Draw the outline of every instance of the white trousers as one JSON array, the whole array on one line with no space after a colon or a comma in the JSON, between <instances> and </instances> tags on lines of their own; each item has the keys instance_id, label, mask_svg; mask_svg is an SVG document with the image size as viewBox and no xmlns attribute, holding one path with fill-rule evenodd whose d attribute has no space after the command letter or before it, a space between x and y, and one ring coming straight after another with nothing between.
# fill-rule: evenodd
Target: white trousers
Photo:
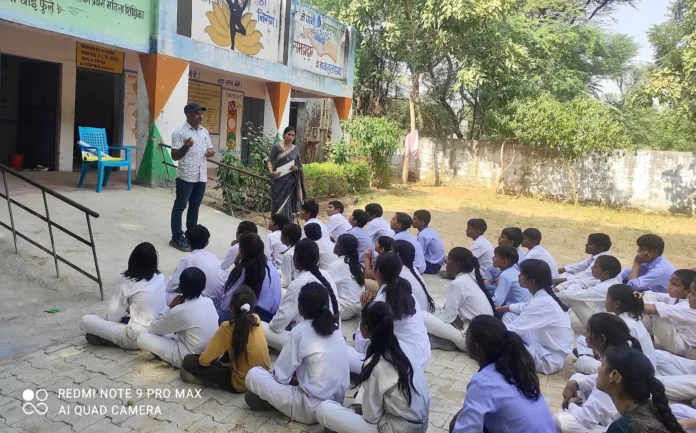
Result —
<instances>
[{"instance_id":1,"label":"white trousers","mask_svg":"<svg viewBox=\"0 0 696 433\"><path fill-rule=\"evenodd\" d=\"M674 355L666 351L656 350L657 370L661 375L670 376L681 375L696 374L696 361Z\"/></svg>"},{"instance_id":2,"label":"white trousers","mask_svg":"<svg viewBox=\"0 0 696 433\"><path fill-rule=\"evenodd\" d=\"M657 315L648 314L644 314L642 320L644 325L650 334L655 337L660 346L665 350L676 355L682 355L687 348L687 346L681 337L677 332L670 319L661 317ZM650 293L644 294L644 302L647 304L653 304L658 300Z\"/></svg>"},{"instance_id":3,"label":"white trousers","mask_svg":"<svg viewBox=\"0 0 696 433\"><path fill-rule=\"evenodd\" d=\"M426 327L428 333L434 336L450 341L456 345L459 350L466 352L466 340L465 335L470 321L464 321L464 328L460 331L450 324L444 322L440 319L427 311L422 312L425 327Z\"/></svg>"},{"instance_id":4,"label":"white trousers","mask_svg":"<svg viewBox=\"0 0 696 433\"><path fill-rule=\"evenodd\" d=\"M82 329L87 333L96 335L112 342L124 349L131 350L135 350L139 349L137 342L138 333L131 327L125 324L117 322L112 322L104 319L96 315L85 315L82 319Z\"/></svg>"},{"instance_id":5,"label":"white trousers","mask_svg":"<svg viewBox=\"0 0 696 433\"><path fill-rule=\"evenodd\" d=\"M673 415L678 419L692 419L696 418L696 409L682 404L672 404L671 408ZM696 429L691 429L686 431L686 433L696 433Z\"/></svg>"},{"instance_id":6,"label":"white trousers","mask_svg":"<svg viewBox=\"0 0 696 433\"><path fill-rule=\"evenodd\" d=\"M665 388L665 393L669 400L674 401L690 401L696 399L696 374L690 374L686 375L666 376L656 376L658 380L660 380Z\"/></svg>"},{"instance_id":7,"label":"white trousers","mask_svg":"<svg viewBox=\"0 0 696 433\"><path fill-rule=\"evenodd\" d=\"M290 332L288 331L284 331L277 333L271 330L268 323L262 321L261 324L263 328L265 333L268 346L278 351L281 351L287 340L289 336Z\"/></svg>"},{"instance_id":8,"label":"white trousers","mask_svg":"<svg viewBox=\"0 0 696 433\"><path fill-rule=\"evenodd\" d=\"M344 300L339 299L340 305L339 309L340 313L340 317L342 321L347 321L359 316L361 313L361 306L358 302L357 304Z\"/></svg>"},{"instance_id":9,"label":"white trousers","mask_svg":"<svg viewBox=\"0 0 696 433\"><path fill-rule=\"evenodd\" d=\"M351 373L358 374L361 372L365 356L365 354L357 351L355 347L349 346L347 351L349 363L349 368Z\"/></svg>"},{"instance_id":10,"label":"white trousers","mask_svg":"<svg viewBox=\"0 0 696 433\"><path fill-rule=\"evenodd\" d=\"M556 427L558 433L604 433L608 428L597 424L595 427L588 429L580 423L577 420L570 412L557 412L553 417Z\"/></svg>"},{"instance_id":11,"label":"white trousers","mask_svg":"<svg viewBox=\"0 0 696 433\"><path fill-rule=\"evenodd\" d=\"M524 334L520 336L524 343L528 351L534 359L537 372L548 375L556 373L562 369L565 363L566 355L551 353L543 346L535 340L531 339L527 333ZM516 313L508 312L504 314L502 321L506 326L513 322L520 315Z\"/></svg>"},{"instance_id":12,"label":"white trousers","mask_svg":"<svg viewBox=\"0 0 696 433\"><path fill-rule=\"evenodd\" d=\"M428 427L428 423L416 424L411 423L399 417L385 413L378 425L376 424L371 424L364 420L363 416L356 413L352 410L332 401L325 401L320 404L316 414L318 422L329 430L340 433L425 433Z\"/></svg>"},{"instance_id":13,"label":"white trousers","mask_svg":"<svg viewBox=\"0 0 696 433\"><path fill-rule=\"evenodd\" d=\"M576 372L588 375L591 374L597 373L598 369L602 362L593 357L593 350L587 347L585 336L579 336L576 341L576 348L579 355L589 355L587 356L579 356L579 357L574 364L574 368Z\"/></svg>"},{"instance_id":14,"label":"white trousers","mask_svg":"<svg viewBox=\"0 0 696 433\"><path fill-rule=\"evenodd\" d=\"M174 338L142 332L137 339L137 343L140 349L151 352L174 367L181 368L184 357L190 353L185 345Z\"/></svg>"},{"instance_id":15,"label":"white trousers","mask_svg":"<svg viewBox=\"0 0 696 433\"><path fill-rule=\"evenodd\" d=\"M573 299L572 297L567 295L567 291L561 291L557 293L557 297L564 303L570 307L575 314L582 325L585 328L590 317L600 311L599 310L595 302L586 302Z\"/></svg>"}]
</instances>

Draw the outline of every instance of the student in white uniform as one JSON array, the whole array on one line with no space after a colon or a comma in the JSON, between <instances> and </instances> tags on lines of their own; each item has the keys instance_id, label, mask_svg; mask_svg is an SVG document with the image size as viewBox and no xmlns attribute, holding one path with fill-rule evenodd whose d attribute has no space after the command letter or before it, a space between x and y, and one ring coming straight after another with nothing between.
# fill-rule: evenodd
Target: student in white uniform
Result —
<instances>
[{"instance_id":1,"label":"student in white uniform","mask_svg":"<svg viewBox=\"0 0 696 433\"><path fill-rule=\"evenodd\" d=\"M505 313L503 320L509 330L518 333L522 338L535 360L538 372L546 374L552 374L562 370L567 355L572 351L574 334L571 328L568 308L556 296L551 287L551 270L546 262L536 259L526 259L520 266L519 282L521 287L526 288L531 292L532 298L529 302L507 306L497 307L498 312Z\"/></svg>"},{"instance_id":2,"label":"student in white uniform","mask_svg":"<svg viewBox=\"0 0 696 433\"><path fill-rule=\"evenodd\" d=\"M482 270L493 267L494 248L490 241L487 240L484 235L487 230L487 225L484 219L470 219L467 223L466 236L473 240L470 250L477 259Z\"/></svg>"},{"instance_id":3,"label":"student in white uniform","mask_svg":"<svg viewBox=\"0 0 696 433\"><path fill-rule=\"evenodd\" d=\"M380 255L392 251L392 247L394 242L393 238L386 236L381 236L375 246L375 254L370 250L365 252L364 274L366 282L365 289L376 293L379 289L379 287L374 279L372 275L373 260Z\"/></svg>"},{"instance_id":4,"label":"student in white uniform","mask_svg":"<svg viewBox=\"0 0 696 433\"><path fill-rule=\"evenodd\" d=\"M289 329L301 322L303 318L298 309L298 298L302 287L313 281L323 285L329 291L331 298L331 304L329 308L338 316L339 308L334 309L333 304L338 305L336 288L329 273L318 268L319 254L318 247L315 242L308 239L302 239L295 246L293 259L295 268L299 274L290 284L284 294L279 308L270 323L262 323L265 332L269 347L280 351L284 346L290 333Z\"/></svg>"},{"instance_id":5,"label":"student in white uniform","mask_svg":"<svg viewBox=\"0 0 696 433\"><path fill-rule=\"evenodd\" d=\"M322 402L317 411L317 420L328 430L339 433L425 433L428 428L428 420L430 404L430 395L427 382L423 373L415 363L419 361L399 342L394 333L394 324L390 308L383 302L372 301L362 311L359 333L371 342L366 355L367 359L362 367L357 386L362 386L362 400L356 403L361 404L363 414L357 414L352 410L332 401Z\"/></svg>"},{"instance_id":6,"label":"student in white uniform","mask_svg":"<svg viewBox=\"0 0 696 433\"><path fill-rule=\"evenodd\" d=\"M412 292L419 304L422 311L427 311L433 313L436 311L437 307L434 301L428 292L426 285L420 274L414 269L415 249L408 241L400 240L392 243L392 251L399 256L403 265L400 277L406 279L411 284Z\"/></svg>"},{"instance_id":7,"label":"student in white uniform","mask_svg":"<svg viewBox=\"0 0 696 433\"><path fill-rule=\"evenodd\" d=\"M281 241L282 232L281 231L286 224L290 224L290 220L282 214L272 214L268 224L268 229L272 232L264 237L264 242L265 246L264 251L267 257L273 264L276 269L280 270L282 264L283 252L288 249Z\"/></svg>"},{"instance_id":8,"label":"student in white uniform","mask_svg":"<svg viewBox=\"0 0 696 433\"><path fill-rule=\"evenodd\" d=\"M176 296L172 301L151 323L147 332L141 332L137 339L137 344L141 350L149 351L173 366L181 368L184 357L189 354L198 354L202 353L218 329L218 316L212 300L202 295L206 284L206 277L204 272L197 268L187 268L181 274L179 287L181 291L181 295Z\"/></svg>"},{"instance_id":9,"label":"student in white uniform","mask_svg":"<svg viewBox=\"0 0 696 433\"><path fill-rule=\"evenodd\" d=\"M310 282L301 288L298 298L298 311L304 320L296 325L290 333L275 363L273 372L266 371L263 367L255 367L248 372L245 383L248 390L245 396L246 403L254 411L277 410L295 421L307 424L317 423L316 411L321 403L328 400L342 404L349 385L347 346L339 327L339 317L331 312L330 304L335 312L339 307L335 298L325 286L316 282ZM295 387L291 383L296 374L298 384Z\"/></svg>"},{"instance_id":10,"label":"student in white uniform","mask_svg":"<svg viewBox=\"0 0 696 433\"><path fill-rule=\"evenodd\" d=\"M281 241L286 248L282 253L282 262L280 271L281 277L281 284L283 289L287 289L288 285L300 274L294 267L294 263L293 261L295 245L299 242L302 236L301 228L296 224L286 224L281 230Z\"/></svg>"},{"instance_id":11,"label":"student in white uniform","mask_svg":"<svg viewBox=\"0 0 696 433\"><path fill-rule=\"evenodd\" d=\"M91 344L95 345L118 346L124 349L133 350L138 349L137 338L140 333L146 331L159 312L166 307L165 283L164 278L158 268L158 253L152 244L145 242L135 247L128 260L128 268L122 275L119 282L119 290L112 296L105 319L95 315L85 315L82 319L82 328L86 333L86 340Z\"/></svg>"},{"instance_id":12,"label":"student in white uniform","mask_svg":"<svg viewBox=\"0 0 696 433\"><path fill-rule=\"evenodd\" d=\"M168 305L181 292L179 288L180 275L187 268L194 267L202 270L206 276L206 280L205 295L208 296L219 292L224 285L227 279L228 273L221 268L221 263L217 256L205 249L209 242L210 234L207 228L201 225L196 225L186 231L185 236L188 243L191 249L191 253L180 261L171 277L166 285L166 301Z\"/></svg>"},{"instance_id":13,"label":"student in white uniform","mask_svg":"<svg viewBox=\"0 0 696 433\"><path fill-rule=\"evenodd\" d=\"M377 243L379 238L383 236L393 238L395 234L389 222L383 218L383 209L381 205L377 203L371 203L366 205L364 210L368 213L368 223L366 227L367 234L372 238L372 243L373 245Z\"/></svg>"},{"instance_id":14,"label":"student in white uniform","mask_svg":"<svg viewBox=\"0 0 696 433\"><path fill-rule=\"evenodd\" d=\"M685 431L687 433L696 433L696 408L687 406L682 404L672 404L670 407L674 416L676 417L679 423Z\"/></svg>"},{"instance_id":15,"label":"student in white uniform","mask_svg":"<svg viewBox=\"0 0 696 433\"><path fill-rule=\"evenodd\" d=\"M466 332L471 320L480 315L494 315L495 309L490 293L484 287L477 259L470 250L460 247L456 247L449 252L446 263L446 271L455 275L455 280L451 283L450 290L447 300L442 310L435 314L424 312L423 316L426 328L429 334L437 338L431 340L439 348L443 350L466 350Z\"/></svg>"},{"instance_id":16,"label":"student in white uniform","mask_svg":"<svg viewBox=\"0 0 696 433\"><path fill-rule=\"evenodd\" d=\"M535 370L534 360L527 351L523 342L519 336L506 330L505 325L498 319L489 315L481 315L472 320L466 332L467 352L480 368L478 372L469 381L463 407L450 423L450 433L506 432L511 433L554 433L555 430L549 407L540 389L539 379Z\"/></svg>"},{"instance_id":17,"label":"student in white uniform","mask_svg":"<svg viewBox=\"0 0 696 433\"><path fill-rule=\"evenodd\" d=\"M305 236L316 243L319 249L319 268L326 271L332 263L338 260L338 256L333 252L335 244L327 238L322 238L321 229L319 225L315 223L307 223L304 227Z\"/></svg>"},{"instance_id":18,"label":"student in white uniform","mask_svg":"<svg viewBox=\"0 0 696 433\"><path fill-rule=\"evenodd\" d=\"M299 218L305 221L305 225L312 223L318 224L321 228L322 236L330 240L329 232L325 224L317 218L319 211L319 205L313 200L309 200L304 202L301 206L299 214Z\"/></svg>"},{"instance_id":19,"label":"student in white uniform","mask_svg":"<svg viewBox=\"0 0 696 433\"><path fill-rule=\"evenodd\" d=\"M552 279L558 278L558 267L556 262L550 253L545 248L540 245L542 237L541 232L535 228L529 228L523 231L523 241L521 245L528 250L524 258L520 260L520 264L529 259L538 259L547 263L551 271Z\"/></svg>"},{"instance_id":20,"label":"student in white uniform","mask_svg":"<svg viewBox=\"0 0 696 433\"><path fill-rule=\"evenodd\" d=\"M331 264L327 271L333 280L337 290L341 320L350 320L360 314L361 309L360 298L364 290L365 281L363 266L359 263L358 244L357 238L350 234L344 234L339 236L335 244L334 253L338 256L338 260Z\"/></svg>"},{"instance_id":21,"label":"student in white uniform","mask_svg":"<svg viewBox=\"0 0 696 433\"><path fill-rule=\"evenodd\" d=\"M235 263L239 254L239 241L242 235L249 233L258 234L258 229L255 223L251 221L241 221L237 228L235 238L231 243L231 247L221 262L221 269L228 271Z\"/></svg>"},{"instance_id":22,"label":"student in white uniform","mask_svg":"<svg viewBox=\"0 0 696 433\"><path fill-rule=\"evenodd\" d=\"M612 244L609 236L602 233L589 234L585 249L585 253L591 256L579 262L562 267L558 269L559 277L554 280L554 285L568 281L588 279L593 278L592 269L595 261L598 257L609 254L609 250Z\"/></svg>"},{"instance_id":23,"label":"student in white uniform","mask_svg":"<svg viewBox=\"0 0 696 433\"><path fill-rule=\"evenodd\" d=\"M332 201L328 203L327 212L329 219L327 226L327 230L329 231L330 237L333 242L336 242L340 236L347 233L352 227L343 214L345 208L342 202L338 201Z\"/></svg>"},{"instance_id":24,"label":"student in white uniform","mask_svg":"<svg viewBox=\"0 0 696 433\"><path fill-rule=\"evenodd\" d=\"M413 221L410 215L402 212L397 212L393 217L391 221L391 227L395 233L393 237L394 241L403 240L407 241L412 244L415 249L415 256L414 265L418 272L422 274L426 271L426 263L422 246L412 234L408 230L412 227Z\"/></svg>"}]
</instances>

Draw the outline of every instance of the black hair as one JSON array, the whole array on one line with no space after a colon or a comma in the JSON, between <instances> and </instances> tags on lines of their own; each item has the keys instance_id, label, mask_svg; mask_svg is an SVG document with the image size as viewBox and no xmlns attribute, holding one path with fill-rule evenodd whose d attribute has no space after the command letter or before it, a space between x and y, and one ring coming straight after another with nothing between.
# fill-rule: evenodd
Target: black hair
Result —
<instances>
[{"instance_id":1,"label":"black hair","mask_svg":"<svg viewBox=\"0 0 696 433\"><path fill-rule=\"evenodd\" d=\"M608 368L608 372L617 371L622 377L621 384L623 389L623 393L636 403L641 404L651 400L653 414L669 432L678 433L684 433L683 429L673 414L668 404L664 386L655 376L655 371L649 359L639 350L626 347L615 347L606 353L604 360Z\"/></svg>"},{"instance_id":2,"label":"black hair","mask_svg":"<svg viewBox=\"0 0 696 433\"><path fill-rule=\"evenodd\" d=\"M158 268L158 254L154 246L148 242L143 242L136 246L129 257L127 270L123 272L123 276L135 282L145 281L149 281L157 274L161 273Z\"/></svg>"},{"instance_id":3,"label":"black hair","mask_svg":"<svg viewBox=\"0 0 696 433\"><path fill-rule=\"evenodd\" d=\"M609 287L607 296L613 300L619 302L619 314L627 313L636 320L641 320L644 310L644 302L641 293L629 286L624 284L616 284Z\"/></svg>"},{"instance_id":4,"label":"black hair","mask_svg":"<svg viewBox=\"0 0 696 433\"><path fill-rule=\"evenodd\" d=\"M304 227L304 231L307 238L314 241L317 241L322 238L322 231L320 226L316 223L309 223L311 224L306 224Z\"/></svg>"},{"instance_id":5,"label":"black hair","mask_svg":"<svg viewBox=\"0 0 696 433\"><path fill-rule=\"evenodd\" d=\"M271 219L279 230L284 226L291 223L290 219L285 216L286 215L280 214L271 214Z\"/></svg>"},{"instance_id":6,"label":"black hair","mask_svg":"<svg viewBox=\"0 0 696 433\"><path fill-rule=\"evenodd\" d=\"M354 210L352 215L354 220L355 220L357 226L362 228L363 227L368 223L369 216L367 212L360 209L355 209L357 210Z\"/></svg>"},{"instance_id":7,"label":"black hair","mask_svg":"<svg viewBox=\"0 0 696 433\"><path fill-rule=\"evenodd\" d=\"M383 213L383 209L381 205L377 203L371 203L365 206L365 210L368 214L369 216L382 217Z\"/></svg>"},{"instance_id":8,"label":"black hair","mask_svg":"<svg viewBox=\"0 0 696 433\"><path fill-rule=\"evenodd\" d=\"M685 289L688 291L692 283L696 277L696 271L689 269L678 269L673 274L677 276Z\"/></svg>"},{"instance_id":9,"label":"black hair","mask_svg":"<svg viewBox=\"0 0 696 433\"><path fill-rule=\"evenodd\" d=\"M529 279L533 280L538 289L543 289L555 300L564 312L568 311L569 307L562 302L553 291L551 287L552 283L551 271L547 263L538 259L526 259L520 265L520 273L525 275Z\"/></svg>"},{"instance_id":10,"label":"black hair","mask_svg":"<svg viewBox=\"0 0 696 433\"><path fill-rule=\"evenodd\" d=\"M596 262L599 267L602 271L609 272L610 278L615 278L621 273L622 269L620 261L616 257L608 255L604 255L596 258ZM696 275L696 272L693 274Z\"/></svg>"},{"instance_id":11,"label":"black hair","mask_svg":"<svg viewBox=\"0 0 696 433\"><path fill-rule=\"evenodd\" d=\"M397 212L396 214L396 218L397 222L401 224L403 232L411 228L413 224L413 221L411 216L403 212Z\"/></svg>"},{"instance_id":12,"label":"black hair","mask_svg":"<svg viewBox=\"0 0 696 433\"><path fill-rule=\"evenodd\" d=\"M594 244L600 250L597 252L602 252L609 251L612 245L611 240L609 236L603 233L593 233L588 236L588 242Z\"/></svg>"},{"instance_id":13,"label":"black hair","mask_svg":"<svg viewBox=\"0 0 696 433\"><path fill-rule=\"evenodd\" d=\"M477 258L468 249L461 247L455 247L448 253L448 259L458 263L458 273L469 273L474 272L475 277L477 284L484 294L485 294L488 301L491 306L494 316L499 317L500 313L496 309L491 293L487 289L481 275L480 266Z\"/></svg>"},{"instance_id":14,"label":"black hair","mask_svg":"<svg viewBox=\"0 0 696 433\"><path fill-rule=\"evenodd\" d=\"M371 333L370 344L364 357L370 361L362 366L360 377L356 387L369 379L375 367L382 358L394 367L397 372L398 378L397 387L404 395L410 406L412 399L411 389L415 389L413 384L414 368L409 359L402 350L399 342L394 333L394 322L390 308L386 303L378 301L369 302L361 311L361 321Z\"/></svg>"},{"instance_id":15,"label":"black hair","mask_svg":"<svg viewBox=\"0 0 696 433\"><path fill-rule=\"evenodd\" d=\"M517 227L511 227L502 229L501 236L505 236L508 240L512 241L515 248L518 248L521 244L523 240L523 235L521 229Z\"/></svg>"},{"instance_id":16,"label":"black hair","mask_svg":"<svg viewBox=\"0 0 696 433\"><path fill-rule=\"evenodd\" d=\"M332 314L328 306L329 296L333 291L320 284L315 282L310 282L301 288L298 299L298 305L301 309L304 316L308 319L313 320L312 326L319 335L326 336L332 335L339 327L337 315ZM337 312L337 307L334 296L332 302L334 306Z\"/></svg>"},{"instance_id":17,"label":"black hair","mask_svg":"<svg viewBox=\"0 0 696 433\"><path fill-rule=\"evenodd\" d=\"M323 286L328 292L332 306L334 318L335 317L337 321L339 317L339 305L333 290L330 284L321 273L318 266L319 258L319 249L317 245L314 241L307 239L302 239L296 244L294 252L294 261L300 266L294 266L301 270L310 272L314 277L318 279Z\"/></svg>"},{"instance_id":18,"label":"black hair","mask_svg":"<svg viewBox=\"0 0 696 433\"><path fill-rule=\"evenodd\" d=\"M365 285L364 268L359 261L359 251L358 253L359 244L357 238L351 234L347 233L338 237L337 243L341 245L343 253L343 259L346 264L348 264L352 277L360 287Z\"/></svg>"},{"instance_id":19,"label":"black hair","mask_svg":"<svg viewBox=\"0 0 696 433\"><path fill-rule=\"evenodd\" d=\"M638 340L630 334L630 330L625 322L620 318L613 314L605 312L601 312L595 314L590 317L587 323L587 331L596 338L602 335L605 337L605 345L602 349L603 354L610 348L622 346L629 347L629 342L631 347L642 351L642 348Z\"/></svg>"},{"instance_id":20,"label":"black hair","mask_svg":"<svg viewBox=\"0 0 696 433\"><path fill-rule=\"evenodd\" d=\"M664 240L660 236L653 234L647 234L639 237L636 242L638 247L645 249L649 251L657 250L659 256L663 255L665 245Z\"/></svg>"},{"instance_id":21,"label":"black hair","mask_svg":"<svg viewBox=\"0 0 696 433\"><path fill-rule=\"evenodd\" d=\"M241 259L231 271L224 288L224 293L227 293L242 275L244 275L244 279L243 283L251 288L257 298L259 297L267 274L270 276L270 271L265 253L265 245L258 235L251 233L246 233L241 236L239 242L239 247L241 255Z\"/></svg>"},{"instance_id":22,"label":"black hair","mask_svg":"<svg viewBox=\"0 0 696 433\"><path fill-rule=\"evenodd\" d=\"M471 226L477 230L482 234L484 234L487 230L487 223L482 219L471 219L467 221L467 226Z\"/></svg>"},{"instance_id":23,"label":"black hair","mask_svg":"<svg viewBox=\"0 0 696 433\"><path fill-rule=\"evenodd\" d=\"M412 289L410 283L399 276L403 265L399 256L392 252L378 255L375 264L375 268L379 271L385 285L386 304L391 308L394 320L401 320L412 315L416 314L416 301L412 294Z\"/></svg>"},{"instance_id":24,"label":"black hair","mask_svg":"<svg viewBox=\"0 0 696 433\"><path fill-rule=\"evenodd\" d=\"M199 224L190 228L185 232L185 236L192 251L197 250L203 249L207 246L210 237L210 233L207 228Z\"/></svg>"},{"instance_id":25,"label":"black hair","mask_svg":"<svg viewBox=\"0 0 696 433\"><path fill-rule=\"evenodd\" d=\"M466 334L467 346L472 347L477 347L483 356L484 366L494 364L497 370L509 384L513 385L528 399L535 401L539 399L541 395L539 380L536 370L535 361L526 348L524 343L519 335L508 330L500 319L492 316L480 315L470 321Z\"/></svg>"},{"instance_id":26,"label":"black hair","mask_svg":"<svg viewBox=\"0 0 696 433\"><path fill-rule=\"evenodd\" d=\"M393 252L398 255L402 262L402 264L408 268L416 280L420 283L428 301L428 311L433 312L437 309L434 301L428 292L425 284L421 277L414 269L415 253L415 247L410 242L403 240L398 240L393 242L392 249Z\"/></svg>"},{"instance_id":27,"label":"black hair","mask_svg":"<svg viewBox=\"0 0 696 433\"><path fill-rule=\"evenodd\" d=\"M281 235L287 238L290 244L289 243L288 249L283 252L283 254L288 251L297 244L297 242L301 239L302 233L300 226L296 224L291 223L284 225L281 229Z\"/></svg>"},{"instance_id":28,"label":"black hair","mask_svg":"<svg viewBox=\"0 0 696 433\"><path fill-rule=\"evenodd\" d=\"M240 222L237 228L237 233L241 234L250 233L258 234L258 228L257 226L254 222L246 220Z\"/></svg>"},{"instance_id":29,"label":"black hair","mask_svg":"<svg viewBox=\"0 0 696 433\"><path fill-rule=\"evenodd\" d=\"M536 244L540 244L542 239L542 235L540 231L538 229L534 228L527 228L522 232L523 236L536 243Z\"/></svg>"},{"instance_id":30,"label":"black hair","mask_svg":"<svg viewBox=\"0 0 696 433\"><path fill-rule=\"evenodd\" d=\"M342 202L335 200L333 201L331 201L327 204L331 205L342 214L344 212L345 208Z\"/></svg>"},{"instance_id":31,"label":"black hair","mask_svg":"<svg viewBox=\"0 0 696 433\"><path fill-rule=\"evenodd\" d=\"M393 237L387 236L380 236L378 239L378 243L384 250L384 252L391 252L394 241Z\"/></svg>"},{"instance_id":32,"label":"black hair","mask_svg":"<svg viewBox=\"0 0 696 433\"><path fill-rule=\"evenodd\" d=\"M518 263L519 259L519 254L516 248L508 245L504 246L499 246L494 249L494 254L504 260L507 260L511 267Z\"/></svg>"},{"instance_id":33,"label":"black hair","mask_svg":"<svg viewBox=\"0 0 696 433\"><path fill-rule=\"evenodd\" d=\"M429 211L425 210L418 210L414 212L414 217L416 217L422 221L424 222L425 226L429 225L431 221L431 215Z\"/></svg>"},{"instance_id":34,"label":"black hair","mask_svg":"<svg viewBox=\"0 0 696 433\"><path fill-rule=\"evenodd\" d=\"M184 300L193 299L200 297L206 287L206 275L202 270L196 267L189 267L182 272L180 276L179 289Z\"/></svg>"},{"instance_id":35,"label":"black hair","mask_svg":"<svg viewBox=\"0 0 696 433\"><path fill-rule=\"evenodd\" d=\"M302 203L301 208L304 211L310 214L311 218L315 218L318 216L319 210L319 205L313 200L309 200Z\"/></svg>"},{"instance_id":36,"label":"black hair","mask_svg":"<svg viewBox=\"0 0 696 433\"><path fill-rule=\"evenodd\" d=\"M254 315L257 297L252 289L243 283L234 292L231 297L230 304L230 311L232 314L229 324L233 327L232 338L232 354L231 359L232 363L236 363L243 355L248 361L248 356L247 347L250 333L254 327L259 326L259 322ZM246 304L250 307L246 311L241 308Z\"/></svg>"},{"instance_id":37,"label":"black hair","mask_svg":"<svg viewBox=\"0 0 696 433\"><path fill-rule=\"evenodd\" d=\"M288 126L284 129L283 134L283 136L287 134L289 132L294 132L296 131L294 127L292 126Z\"/></svg>"}]
</instances>

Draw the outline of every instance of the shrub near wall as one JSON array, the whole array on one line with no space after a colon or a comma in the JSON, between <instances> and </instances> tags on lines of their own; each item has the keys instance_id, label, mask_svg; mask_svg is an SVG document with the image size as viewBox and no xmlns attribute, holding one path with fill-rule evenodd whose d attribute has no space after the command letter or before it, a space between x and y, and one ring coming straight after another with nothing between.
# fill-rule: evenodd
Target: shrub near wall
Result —
<instances>
[{"instance_id":1,"label":"shrub near wall","mask_svg":"<svg viewBox=\"0 0 696 433\"><path fill-rule=\"evenodd\" d=\"M315 163L303 165L305 182L308 198L315 199L331 198L364 192L369 188L371 172L369 164L362 162L356 163L340 164L328 163Z\"/></svg>"}]
</instances>

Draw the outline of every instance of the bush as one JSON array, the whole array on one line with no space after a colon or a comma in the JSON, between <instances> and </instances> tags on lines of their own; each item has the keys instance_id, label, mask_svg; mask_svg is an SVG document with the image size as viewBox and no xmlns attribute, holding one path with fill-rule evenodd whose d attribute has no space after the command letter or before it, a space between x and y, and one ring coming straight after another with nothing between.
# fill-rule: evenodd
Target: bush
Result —
<instances>
[{"instance_id":1,"label":"bush","mask_svg":"<svg viewBox=\"0 0 696 433\"><path fill-rule=\"evenodd\" d=\"M351 144L342 137L336 141L331 141L327 143L326 148L327 161L337 164L346 164L350 162L350 160L358 155L356 147Z\"/></svg>"},{"instance_id":2,"label":"bush","mask_svg":"<svg viewBox=\"0 0 696 433\"><path fill-rule=\"evenodd\" d=\"M306 190L308 198L315 199L331 198L364 192L369 188L371 171L369 165L361 162L361 163L336 164L334 163L317 163L307 164L303 166Z\"/></svg>"},{"instance_id":3,"label":"bush","mask_svg":"<svg viewBox=\"0 0 696 433\"><path fill-rule=\"evenodd\" d=\"M391 166L387 164L379 164L374 166L373 173L373 187L377 188L386 189L390 188L392 184L392 180L394 176L393 170Z\"/></svg>"}]
</instances>

